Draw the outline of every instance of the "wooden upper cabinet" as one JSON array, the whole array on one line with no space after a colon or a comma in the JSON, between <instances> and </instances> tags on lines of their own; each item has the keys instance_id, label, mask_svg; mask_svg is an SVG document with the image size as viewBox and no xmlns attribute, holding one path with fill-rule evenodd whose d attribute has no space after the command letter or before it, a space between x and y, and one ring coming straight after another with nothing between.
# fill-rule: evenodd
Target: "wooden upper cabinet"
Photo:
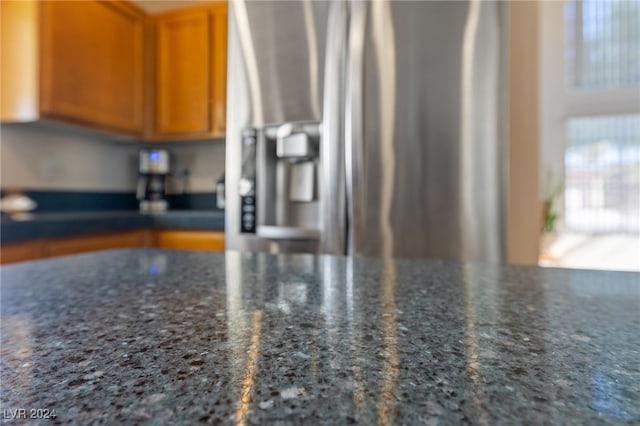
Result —
<instances>
[{"instance_id":1,"label":"wooden upper cabinet","mask_svg":"<svg viewBox=\"0 0 640 426\"><path fill-rule=\"evenodd\" d=\"M146 15L136 7L126 2L116 1L92 1L49 1L40 3L40 108L42 116L77 122L99 128L132 134L142 134L144 128L145 88L145 37Z\"/></svg>"},{"instance_id":2,"label":"wooden upper cabinet","mask_svg":"<svg viewBox=\"0 0 640 426\"><path fill-rule=\"evenodd\" d=\"M40 1L36 0L2 1L0 5L1 30L0 71L0 122L27 122L47 118L153 141L201 139L224 137L226 116L227 14L227 1L212 2L151 16L126 0Z\"/></svg>"},{"instance_id":3,"label":"wooden upper cabinet","mask_svg":"<svg viewBox=\"0 0 640 426\"><path fill-rule=\"evenodd\" d=\"M25 122L34 121L39 118L38 91L38 45L37 41L38 15L38 3L34 0L29 1L0 1L0 121L5 122Z\"/></svg>"},{"instance_id":4,"label":"wooden upper cabinet","mask_svg":"<svg viewBox=\"0 0 640 426\"><path fill-rule=\"evenodd\" d=\"M225 127L226 93L226 78L227 8L226 3L214 3L207 5L165 13L156 17L156 91L155 137L159 139L193 139L224 136Z\"/></svg>"}]
</instances>

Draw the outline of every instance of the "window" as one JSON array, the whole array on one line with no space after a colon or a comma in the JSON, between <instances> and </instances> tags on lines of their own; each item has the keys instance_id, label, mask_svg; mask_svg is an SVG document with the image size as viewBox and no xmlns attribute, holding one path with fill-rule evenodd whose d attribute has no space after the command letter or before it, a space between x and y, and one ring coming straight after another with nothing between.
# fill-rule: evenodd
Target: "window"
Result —
<instances>
[{"instance_id":1,"label":"window","mask_svg":"<svg viewBox=\"0 0 640 426\"><path fill-rule=\"evenodd\" d=\"M567 143L565 154L565 226L568 231L590 233L640 233L640 115L574 118L568 120L566 125Z\"/></svg>"},{"instance_id":2,"label":"window","mask_svg":"<svg viewBox=\"0 0 640 426\"><path fill-rule=\"evenodd\" d=\"M558 218L554 243L546 252L558 266L640 270L640 0L571 0L563 2L544 2L542 6L541 63L542 176L546 177L542 187L550 188L549 175L561 181L560 190L546 194L546 198L553 197Z\"/></svg>"},{"instance_id":3,"label":"window","mask_svg":"<svg viewBox=\"0 0 640 426\"><path fill-rule=\"evenodd\" d=\"M567 71L566 83L570 89L581 89L585 90L637 86L640 79L640 45L639 38L640 2L625 0L574 0L566 3L564 12L566 49L565 63Z\"/></svg>"}]
</instances>

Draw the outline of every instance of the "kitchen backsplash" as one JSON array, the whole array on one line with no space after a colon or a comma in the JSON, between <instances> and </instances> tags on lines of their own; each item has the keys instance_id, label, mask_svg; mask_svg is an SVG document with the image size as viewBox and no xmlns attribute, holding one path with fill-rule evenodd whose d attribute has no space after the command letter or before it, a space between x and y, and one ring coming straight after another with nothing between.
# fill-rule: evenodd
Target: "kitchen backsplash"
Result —
<instances>
[{"instance_id":1,"label":"kitchen backsplash","mask_svg":"<svg viewBox=\"0 0 640 426\"><path fill-rule=\"evenodd\" d=\"M138 209L138 204L135 195L138 172L138 153L141 147L152 147L151 143L143 146L133 141L123 141L108 135L67 126L48 123L30 123L26 124L2 124L0 131L1 142L0 163L1 172L0 187L2 192L18 190L31 196L39 203L38 211L69 211L120 210ZM167 187L167 197L171 209L186 209L209 210L216 209L215 187L217 178L224 172L225 157L224 140L179 142L155 146L167 149L171 156L171 173Z\"/></svg>"},{"instance_id":2,"label":"kitchen backsplash","mask_svg":"<svg viewBox=\"0 0 640 426\"><path fill-rule=\"evenodd\" d=\"M115 143L106 136L71 127L39 123L19 124L2 124L0 129L1 145L1 189L26 189L70 191L134 191L137 177L137 150L133 144Z\"/></svg>"}]
</instances>

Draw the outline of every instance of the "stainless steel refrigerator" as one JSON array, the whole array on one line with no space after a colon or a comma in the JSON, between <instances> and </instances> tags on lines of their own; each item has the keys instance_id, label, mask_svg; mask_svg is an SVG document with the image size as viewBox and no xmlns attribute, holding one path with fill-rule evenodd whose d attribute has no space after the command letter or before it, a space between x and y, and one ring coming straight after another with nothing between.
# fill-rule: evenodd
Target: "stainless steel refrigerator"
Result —
<instances>
[{"instance_id":1,"label":"stainless steel refrigerator","mask_svg":"<svg viewBox=\"0 0 640 426\"><path fill-rule=\"evenodd\" d=\"M239 1L230 2L229 14L226 164L226 243L228 249L275 252L296 252L502 262L505 255L506 201L507 35L508 25L507 2L463 1Z\"/></svg>"}]
</instances>

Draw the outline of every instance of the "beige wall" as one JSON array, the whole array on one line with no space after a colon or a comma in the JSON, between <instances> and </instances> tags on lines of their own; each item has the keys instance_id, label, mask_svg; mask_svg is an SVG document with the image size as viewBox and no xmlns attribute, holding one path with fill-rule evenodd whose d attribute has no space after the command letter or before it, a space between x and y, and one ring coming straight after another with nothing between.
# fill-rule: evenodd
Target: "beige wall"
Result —
<instances>
[{"instance_id":1,"label":"beige wall","mask_svg":"<svg viewBox=\"0 0 640 426\"><path fill-rule=\"evenodd\" d=\"M190 173L187 183L186 192L215 192L215 183L219 177L224 172L225 164L225 145L223 140L218 141L212 141L182 142L178 144L173 144L167 147L172 154L173 168L178 176L185 169L189 169ZM177 176L172 183L170 190L177 192L182 191L182 180Z\"/></svg>"},{"instance_id":2,"label":"beige wall","mask_svg":"<svg viewBox=\"0 0 640 426\"><path fill-rule=\"evenodd\" d=\"M0 186L4 189L18 188L25 189L107 191L134 191L137 177L137 167L139 144L119 141L109 136L68 126L45 123L25 124L1 124L0 129ZM191 171L185 188L191 192L205 192L214 191L216 178L224 171L224 141L200 141L166 145L173 157L174 170L180 173L185 167ZM171 187L180 190L184 186L181 181Z\"/></svg>"},{"instance_id":3,"label":"beige wall","mask_svg":"<svg viewBox=\"0 0 640 426\"><path fill-rule=\"evenodd\" d=\"M116 145L104 136L95 136L79 130L47 126L33 124L3 124L0 129L0 182L3 189L13 188L59 190L87 190L126 191L135 189L135 171L136 149L130 145Z\"/></svg>"},{"instance_id":4,"label":"beige wall","mask_svg":"<svg viewBox=\"0 0 640 426\"><path fill-rule=\"evenodd\" d=\"M538 260L541 211L539 181L539 83L538 72L539 52L538 33L539 11L540 4L536 1L519 1L510 3L510 100L509 161L510 175L507 253L508 263L529 264L537 264Z\"/></svg>"}]
</instances>

